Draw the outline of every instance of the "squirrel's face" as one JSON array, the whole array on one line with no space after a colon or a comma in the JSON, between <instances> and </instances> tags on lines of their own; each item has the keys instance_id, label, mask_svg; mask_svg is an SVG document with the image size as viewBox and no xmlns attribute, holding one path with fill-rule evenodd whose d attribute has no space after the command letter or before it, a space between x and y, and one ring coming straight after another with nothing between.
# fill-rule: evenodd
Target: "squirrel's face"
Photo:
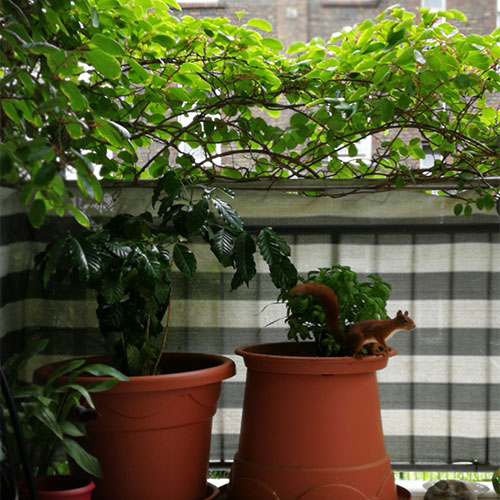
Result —
<instances>
[{"instance_id":1,"label":"squirrel's face","mask_svg":"<svg viewBox=\"0 0 500 500\"><path fill-rule=\"evenodd\" d=\"M397 318L401 329L408 330L408 331L414 329L416 326L413 320L409 317L409 316L408 310L403 313L400 309L397 314Z\"/></svg>"}]
</instances>

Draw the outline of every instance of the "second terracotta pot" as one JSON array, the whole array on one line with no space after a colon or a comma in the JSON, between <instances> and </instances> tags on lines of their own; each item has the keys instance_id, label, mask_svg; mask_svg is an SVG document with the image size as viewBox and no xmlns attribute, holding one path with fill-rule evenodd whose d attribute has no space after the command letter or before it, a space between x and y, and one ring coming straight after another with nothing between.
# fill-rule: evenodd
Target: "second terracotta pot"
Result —
<instances>
[{"instance_id":1,"label":"second terracotta pot","mask_svg":"<svg viewBox=\"0 0 500 500\"><path fill-rule=\"evenodd\" d=\"M97 486L93 497L97 500L200 500L212 497L213 491L207 492L207 475L210 447L212 418L215 414L222 381L234 375L235 369L233 361L224 356L190 353L168 353L161 359L168 374L132 377L126 382L120 382L109 391L93 393L93 399L100 416L95 423L88 426L88 439L83 443L85 448L99 460L104 478L95 480ZM37 371L36 377L47 378L55 366L49 365ZM78 377L78 384L93 383L100 377ZM95 358L91 361L105 361Z\"/></svg>"},{"instance_id":2,"label":"second terracotta pot","mask_svg":"<svg viewBox=\"0 0 500 500\"><path fill-rule=\"evenodd\" d=\"M248 369L239 447L236 455L226 496L232 500L321 500L328 498L347 500L398 500L398 494L388 455L385 448L381 420L376 371L386 366L388 359L380 356L368 356L358 361L352 357L338 358L322 358L314 356L314 345L307 343L275 343L245 346L235 352L242 356Z\"/></svg>"}]
</instances>

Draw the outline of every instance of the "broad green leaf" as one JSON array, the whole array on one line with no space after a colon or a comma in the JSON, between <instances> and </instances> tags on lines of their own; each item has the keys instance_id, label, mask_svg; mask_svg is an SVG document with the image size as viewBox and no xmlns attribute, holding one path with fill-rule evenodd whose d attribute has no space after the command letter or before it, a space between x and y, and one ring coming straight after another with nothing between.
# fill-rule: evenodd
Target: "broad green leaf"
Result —
<instances>
[{"instance_id":1,"label":"broad green leaf","mask_svg":"<svg viewBox=\"0 0 500 500\"><path fill-rule=\"evenodd\" d=\"M377 68L373 77L373 82L376 84L380 83L380 82L386 78L390 71L390 66L386 65L379 65Z\"/></svg>"},{"instance_id":2,"label":"broad green leaf","mask_svg":"<svg viewBox=\"0 0 500 500\"><path fill-rule=\"evenodd\" d=\"M190 72L199 73L203 71L203 66L200 64L198 64L190 62L186 62L180 65L180 71L190 73Z\"/></svg>"},{"instance_id":3,"label":"broad green leaf","mask_svg":"<svg viewBox=\"0 0 500 500\"><path fill-rule=\"evenodd\" d=\"M29 211L29 217L30 223L33 227L38 228L40 227L45 219L46 211L46 206L44 201L40 199L36 199L32 204Z\"/></svg>"},{"instance_id":4,"label":"broad green leaf","mask_svg":"<svg viewBox=\"0 0 500 500\"><path fill-rule=\"evenodd\" d=\"M136 73L139 79L138 83L142 81L144 81L149 80L150 76L151 76L147 70L141 65L137 63L134 59L129 59L128 63L129 63L132 72Z\"/></svg>"},{"instance_id":5,"label":"broad green leaf","mask_svg":"<svg viewBox=\"0 0 500 500\"><path fill-rule=\"evenodd\" d=\"M171 288L169 283L161 281L157 281L155 284L155 296L159 304L166 304L170 295Z\"/></svg>"},{"instance_id":6,"label":"broad green leaf","mask_svg":"<svg viewBox=\"0 0 500 500\"><path fill-rule=\"evenodd\" d=\"M75 267L78 271L81 278L85 280L89 278L89 266L87 258L83 249L78 239L74 237L70 237L68 240L68 248L70 252L71 265Z\"/></svg>"},{"instance_id":7,"label":"broad green leaf","mask_svg":"<svg viewBox=\"0 0 500 500\"><path fill-rule=\"evenodd\" d=\"M55 414L46 406L42 406L35 414L34 416L56 435L59 439L63 440L63 435Z\"/></svg>"},{"instance_id":8,"label":"broad green leaf","mask_svg":"<svg viewBox=\"0 0 500 500\"><path fill-rule=\"evenodd\" d=\"M173 257L174 261L176 265L182 273L186 276L191 279L193 278L196 271L197 264L195 256L187 246L181 244L177 244L174 246Z\"/></svg>"},{"instance_id":9,"label":"broad green leaf","mask_svg":"<svg viewBox=\"0 0 500 500\"><path fill-rule=\"evenodd\" d=\"M14 100L6 99L2 99L1 101L1 105L3 109L3 110L8 117L15 122L20 123L21 123L21 120L18 114L18 112L14 102Z\"/></svg>"},{"instance_id":10,"label":"broad green leaf","mask_svg":"<svg viewBox=\"0 0 500 500\"><path fill-rule=\"evenodd\" d=\"M307 49L307 45L303 42L295 42L290 44L287 50L288 55L289 54L295 54L295 53L304 51Z\"/></svg>"},{"instance_id":11,"label":"broad green leaf","mask_svg":"<svg viewBox=\"0 0 500 500\"><path fill-rule=\"evenodd\" d=\"M129 373L134 376L142 375L143 365L140 350L136 346L131 344L126 344L126 362Z\"/></svg>"},{"instance_id":12,"label":"broad green leaf","mask_svg":"<svg viewBox=\"0 0 500 500\"><path fill-rule=\"evenodd\" d=\"M102 286L102 295L107 304L112 304L120 302L123 297L124 297L125 293L123 286L121 282L117 281L104 280Z\"/></svg>"},{"instance_id":13,"label":"broad green leaf","mask_svg":"<svg viewBox=\"0 0 500 500\"><path fill-rule=\"evenodd\" d=\"M84 471L97 477L102 477L102 473L97 459L91 455L75 441L69 438L65 438L62 443L63 448L66 452Z\"/></svg>"},{"instance_id":14,"label":"broad green leaf","mask_svg":"<svg viewBox=\"0 0 500 500\"><path fill-rule=\"evenodd\" d=\"M101 34L102 33L97 33L92 36L91 41L92 43L110 55L115 56L120 56L124 54L124 51L121 45L113 39Z\"/></svg>"},{"instance_id":15,"label":"broad green leaf","mask_svg":"<svg viewBox=\"0 0 500 500\"><path fill-rule=\"evenodd\" d=\"M471 83L471 78L469 75L465 74L459 74L453 80L456 87L460 89L465 89L469 87Z\"/></svg>"},{"instance_id":16,"label":"broad green leaf","mask_svg":"<svg viewBox=\"0 0 500 500\"><path fill-rule=\"evenodd\" d=\"M95 175L91 175L89 178L90 183L92 187L92 189L94 193L94 199L99 203L103 202L102 201L103 197L102 187L99 180Z\"/></svg>"},{"instance_id":17,"label":"broad green leaf","mask_svg":"<svg viewBox=\"0 0 500 500\"><path fill-rule=\"evenodd\" d=\"M394 116L394 111L395 107L393 101L392 101L387 98L382 98L379 102L382 115L382 119L386 122L392 121L392 120Z\"/></svg>"},{"instance_id":18,"label":"broad green leaf","mask_svg":"<svg viewBox=\"0 0 500 500\"><path fill-rule=\"evenodd\" d=\"M283 257L277 264L270 265L271 277L274 285L278 288L290 289L297 284L298 278L298 274L296 269L292 262L287 257Z\"/></svg>"},{"instance_id":19,"label":"broad green leaf","mask_svg":"<svg viewBox=\"0 0 500 500\"><path fill-rule=\"evenodd\" d=\"M221 263L226 267L231 266L233 262L234 237L233 237L232 233L223 228L218 231L211 237L210 242L211 249L214 254Z\"/></svg>"},{"instance_id":20,"label":"broad green leaf","mask_svg":"<svg viewBox=\"0 0 500 500\"><path fill-rule=\"evenodd\" d=\"M409 63L411 63L415 61L415 50L412 48L408 48L395 60L396 64L403 66Z\"/></svg>"},{"instance_id":21,"label":"broad green leaf","mask_svg":"<svg viewBox=\"0 0 500 500\"><path fill-rule=\"evenodd\" d=\"M254 240L251 237L245 230L236 237L234 247L234 259L236 267L236 271L235 275L238 279L233 281L232 286L238 282L246 283L248 287L250 280L256 275L256 267L254 258L254 254L256 249Z\"/></svg>"},{"instance_id":22,"label":"broad green leaf","mask_svg":"<svg viewBox=\"0 0 500 500\"><path fill-rule=\"evenodd\" d=\"M203 198L195 204L191 211L187 212L187 219L186 221L187 229L190 234L197 233L205 223L209 212L208 201Z\"/></svg>"},{"instance_id":23,"label":"broad green leaf","mask_svg":"<svg viewBox=\"0 0 500 500\"><path fill-rule=\"evenodd\" d=\"M68 374L74 371L82 366L86 361L82 359L77 359L75 360L71 360L64 364L57 367L51 374L45 383L45 387L51 386L57 378Z\"/></svg>"},{"instance_id":24,"label":"broad green leaf","mask_svg":"<svg viewBox=\"0 0 500 500\"><path fill-rule=\"evenodd\" d=\"M277 52L281 51L284 48L282 43L278 40L274 38L268 38L264 37L261 41L263 45Z\"/></svg>"},{"instance_id":25,"label":"broad green leaf","mask_svg":"<svg viewBox=\"0 0 500 500\"><path fill-rule=\"evenodd\" d=\"M8 378L8 379L13 380L17 378L18 374L25 366L28 361L34 356L44 351L50 342L49 339L41 339L28 343L27 347L22 352L14 354L6 360L3 367Z\"/></svg>"},{"instance_id":26,"label":"broad green leaf","mask_svg":"<svg viewBox=\"0 0 500 500\"><path fill-rule=\"evenodd\" d=\"M101 121L103 122L98 123L95 129L97 134L101 136L104 139L111 145L121 149L123 145L123 139L121 134L117 127L113 123L113 125L106 121Z\"/></svg>"},{"instance_id":27,"label":"broad green leaf","mask_svg":"<svg viewBox=\"0 0 500 500\"><path fill-rule=\"evenodd\" d=\"M406 32L405 28L404 29L396 31L392 31L388 34L387 41L390 45L394 45L400 42L404 39Z\"/></svg>"},{"instance_id":28,"label":"broad green leaf","mask_svg":"<svg viewBox=\"0 0 500 500\"><path fill-rule=\"evenodd\" d=\"M77 85L73 82L68 80L60 81L60 86L62 91L68 98L72 109L76 111L80 111L84 110L88 108L88 102L86 98L82 95Z\"/></svg>"},{"instance_id":29,"label":"broad green leaf","mask_svg":"<svg viewBox=\"0 0 500 500\"><path fill-rule=\"evenodd\" d=\"M153 37L153 41L165 48L168 49L172 48L175 44L175 40L171 37L167 35L163 34L158 34Z\"/></svg>"},{"instance_id":30,"label":"broad green leaf","mask_svg":"<svg viewBox=\"0 0 500 500\"><path fill-rule=\"evenodd\" d=\"M121 75L121 69L120 65L116 59L112 56L108 54L101 49L93 49L86 53L86 58L89 64L93 66L101 75L112 80L118 79Z\"/></svg>"},{"instance_id":31,"label":"broad green leaf","mask_svg":"<svg viewBox=\"0 0 500 500\"><path fill-rule=\"evenodd\" d=\"M127 381L128 377L112 366L100 363L92 363L83 367L83 371L97 377L112 377L117 379L121 381Z\"/></svg>"},{"instance_id":32,"label":"broad green leaf","mask_svg":"<svg viewBox=\"0 0 500 500\"><path fill-rule=\"evenodd\" d=\"M272 31L272 26L269 22L264 19L258 18L251 18L247 23L248 26L252 26L257 28L263 31L270 32Z\"/></svg>"},{"instance_id":33,"label":"broad green leaf","mask_svg":"<svg viewBox=\"0 0 500 500\"><path fill-rule=\"evenodd\" d=\"M221 199L216 197L212 197L211 201L217 211L222 217L225 222L231 227L239 231L243 230L243 223L241 219L237 213L228 203Z\"/></svg>"},{"instance_id":34,"label":"broad green leaf","mask_svg":"<svg viewBox=\"0 0 500 500\"><path fill-rule=\"evenodd\" d=\"M476 53L472 53L468 56L465 58L465 62L470 65L480 69L485 69L489 68L490 64L490 60L488 56L487 55L483 53L478 52Z\"/></svg>"},{"instance_id":35,"label":"broad green leaf","mask_svg":"<svg viewBox=\"0 0 500 500\"><path fill-rule=\"evenodd\" d=\"M468 20L465 14L462 12L458 10L454 9L449 9L445 12L449 15L453 17L452 18L465 22L469 21Z\"/></svg>"},{"instance_id":36,"label":"broad green leaf","mask_svg":"<svg viewBox=\"0 0 500 500\"><path fill-rule=\"evenodd\" d=\"M77 426L71 422L67 421L65 421L61 423L60 427L63 434L72 437L81 437L85 435L85 433Z\"/></svg>"},{"instance_id":37,"label":"broad green leaf","mask_svg":"<svg viewBox=\"0 0 500 500\"><path fill-rule=\"evenodd\" d=\"M470 34L465 37L466 41L472 44L475 44L479 46L483 46L486 45L484 37L481 36L476 34Z\"/></svg>"},{"instance_id":38,"label":"broad green leaf","mask_svg":"<svg viewBox=\"0 0 500 500\"><path fill-rule=\"evenodd\" d=\"M47 164L43 164L41 168L37 171L33 179L35 186L45 186L49 185L54 178L57 173L58 169L56 164L51 163Z\"/></svg>"},{"instance_id":39,"label":"broad green leaf","mask_svg":"<svg viewBox=\"0 0 500 500\"><path fill-rule=\"evenodd\" d=\"M75 219L78 223L84 227L90 227L90 221L85 213L84 213L79 209L73 205L67 205L67 209L72 213Z\"/></svg>"},{"instance_id":40,"label":"broad green leaf","mask_svg":"<svg viewBox=\"0 0 500 500\"><path fill-rule=\"evenodd\" d=\"M71 123L65 123L65 127L68 133L72 139L78 139L82 137L83 135L83 128L79 123L73 122L69 122Z\"/></svg>"},{"instance_id":41,"label":"broad green leaf","mask_svg":"<svg viewBox=\"0 0 500 500\"><path fill-rule=\"evenodd\" d=\"M374 42L367 46L367 48L362 52L365 54L367 54L375 52L380 50L386 47L387 46L386 43L382 42Z\"/></svg>"}]
</instances>

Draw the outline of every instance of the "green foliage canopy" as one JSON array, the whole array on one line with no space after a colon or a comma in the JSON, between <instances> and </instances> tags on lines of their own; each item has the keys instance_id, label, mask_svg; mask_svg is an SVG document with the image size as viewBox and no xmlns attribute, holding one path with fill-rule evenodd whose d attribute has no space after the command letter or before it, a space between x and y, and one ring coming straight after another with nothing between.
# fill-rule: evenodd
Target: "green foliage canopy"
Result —
<instances>
[{"instance_id":1,"label":"green foliage canopy","mask_svg":"<svg viewBox=\"0 0 500 500\"><path fill-rule=\"evenodd\" d=\"M472 200L462 193L475 180L477 208L492 209L500 189L489 180L500 175L499 110L486 100L489 94L500 91L500 28L489 35L463 34L448 22L438 23L438 18L465 20L463 14L454 10L432 13L423 8L419 17L396 6L326 41L320 39L294 43L285 52L281 42L267 35L271 25L259 18L233 25L225 18L174 17L168 5L177 8L176 0L5 0L2 5L1 106L1 176L4 183L21 186L21 201L29 206L30 223L39 228L49 210L61 215L69 210L82 225L88 225L87 216L79 209L61 173L70 167L76 171L78 187L84 196L100 201L103 193L95 169L105 179L122 180L157 179L174 168L179 178L197 180L228 179L240 181L256 178L331 178L378 179L377 188L402 188L410 184L424 184L455 180L458 189L445 194L465 198L467 214ZM371 160L356 159L358 141L368 136L378 137ZM420 168L424 141L438 158L431 168ZM146 157L140 153L149 147Z\"/></svg>"},{"instance_id":2,"label":"green foliage canopy","mask_svg":"<svg viewBox=\"0 0 500 500\"><path fill-rule=\"evenodd\" d=\"M70 282L95 292L97 301L97 316L100 332L108 345L113 345L113 365L128 375L149 375L161 373L164 369L161 360L167 341L171 310L171 293L175 286L172 270L176 269L190 280L195 276L197 269L197 258L189 246L195 236L205 241L222 267L234 269L231 285L231 291L250 282L257 272L254 254L258 251L268 267L271 280L278 289L288 289L295 285L298 279L297 271L290 259L291 250L285 241L269 227L262 228L255 237L245 229L243 221L227 200L230 192L200 185L186 187L177 178L173 170L159 180L154 191L153 202L158 208L156 213L146 212L137 216L119 213L103 226L54 240L36 259L45 287Z\"/></svg>"}]
</instances>

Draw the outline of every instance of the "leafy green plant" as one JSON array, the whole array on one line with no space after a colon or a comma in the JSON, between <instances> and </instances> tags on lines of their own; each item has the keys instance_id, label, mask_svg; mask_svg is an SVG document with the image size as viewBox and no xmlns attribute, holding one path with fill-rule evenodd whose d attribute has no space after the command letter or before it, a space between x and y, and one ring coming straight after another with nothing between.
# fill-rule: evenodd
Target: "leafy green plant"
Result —
<instances>
[{"instance_id":1,"label":"leafy green plant","mask_svg":"<svg viewBox=\"0 0 500 500\"><path fill-rule=\"evenodd\" d=\"M334 265L329 268L322 268L308 272L306 279L301 276L300 281L305 282L317 282L328 286L333 289L338 298L339 306L339 327L344 334L353 324L363 320L387 318L386 305L391 289L391 285L383 281L379 276L371 273L368 277L370 281L360 282L356 273L347 266ZM301 340L314 339L317 347L318 354L325 356L341 356L346 354L341 346L336 343L325 322L325 314L319 302L313 297L309 295L290 295L289 291L285 291L280 294L280 299L286 302L287 308L287 316L286 321L289 326L288 338L297 341Z\"/></svg>"},{"instance_id":2,"label":"leafy green plant","mask_svg":"<svg viewBox=\"0 0 500 500\"><path fill-rule=\"evenodd\" d=\"M97 314L100 331L105 338L114 342L114 365L129 375L155 374L161 372L161 356L166 345L171 308L172 274L173 265L189 280L196 275L197 259L188 244L193 237L201 238L208 246L221 265L235 269L231 284L232 290L249 283L256 273L255 255L257 248L268 265L273 283L279 288L288 288L297 282L297 272L290 260L290 249L283 239L268 227L261 229L256 237L247 232L240 217L227 201L230 192L202 186L185 186L172 170L159 181L152 200L158 209L154 216L149 211L138 216L119 214L103 226L59 239L51 243L44 252L37 257L38 266L42 273L45 287L52 282L72 281L78 285L97 292Z\"/></svg>"},{"instance_id":3,"label":"leafy green plant","mask_svg":"<svg viewBox=\"0 0 500 500\"><path fill-rule=\"evenodd\" d=\"M81 196L102 201L102 188L94 170L105 179L132 181L161 178L170 168L178 168L190 181L227 180L236 182L264 178L277 183L286 178L353 179L369 181L343 193L398 189L419 185L457 198L456 213L471 214L473 205L486 210L492 209L499 197L499 185L492 179L500 173L499 113L487 96L499 91L500 29L485 35L461 33L452 23L466 19L458 10L434 12L422 8L420 17L397 6L327 40L315 38L308 43L296 42L286 48L268 32L272 29L266 20L241 18L236 26L224 18L177 18L168 7L179 8L176 0L4 0L1 13L2 45L0 64L1 127L0 132L0 175L3 182L20 188L20 200L29 207L30 224L39 228L48 213L71 213L83 225L90 226L88 216L80 210L63 175L73 169ZM357 158L359 140L374 136L379 140L370 160ZM428 145L436 160L431 168L420 168L419 161L425 157L424 144ZM151 146L148 156L140 153Z\"/></svg>"},{"instance_id":4,"label":"leafy green plant","mask_svg":"<svg viewBox=\"0 0 500 500\"><path fill-rule=\"evenodd\" d=\"M31 357L40 353L47 347L49 341L45 339L32 343L25 351L13 355L6 361L3 370L10 387L23 430L29 460L35 476L46 475L52 470L57 470L55 466L56 454L60 449L74 460L83 470L98 477L102 476L98 461L79 444L78 439L86 435L85 424L99 418L92 400L91 393L109 390L120 380L128 380L125 376L113 368L99 363L85 364L85 360L72 360L60 365L42 385L23 381L19 374ZM107 377L107 380L94 382L84 386L77 383L76 378L83 373ZM2 410L8 423L8 432L14 432L7 408L2 399ZM15 459L16 466L20 468L20 461ZM18 452L13 446L16 458Z\"/></svg>"},{"instance_id":5,"label":"leafy green plant","mask_svg":"<svg viewBox=\"0 0 500 500\"><path fill-rule=\"evenodd\" d=\"M500 469L498 469L492 474L492 478L491 479L493 487L497 495L500 496Z\"/></svg>"}]
</instances>

